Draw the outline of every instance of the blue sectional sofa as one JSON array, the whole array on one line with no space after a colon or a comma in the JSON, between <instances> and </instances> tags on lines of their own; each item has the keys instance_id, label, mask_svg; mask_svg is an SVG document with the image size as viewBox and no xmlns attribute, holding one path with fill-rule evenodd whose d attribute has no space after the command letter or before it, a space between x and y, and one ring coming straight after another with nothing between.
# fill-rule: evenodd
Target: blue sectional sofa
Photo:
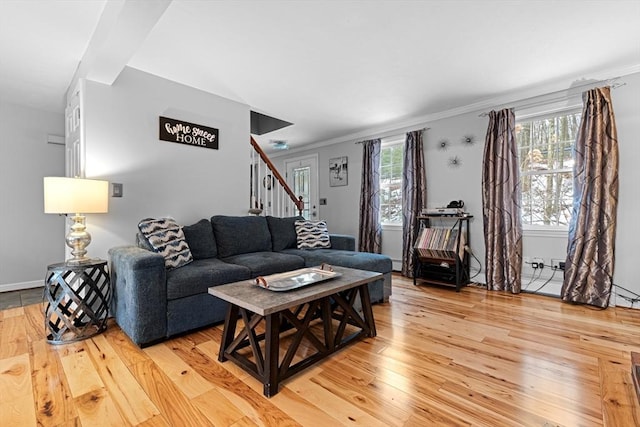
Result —
<instances>
[{"instance_id":1,"label":"blue sectional sofa","mask_svg":"<svg viewBox=\"0 0 640 427\"><path fill-rule=\"evenodd\" d=\"M207 293L209 287L281 272L318 265L322 263L383 273L385 279L369 284L371 303L387 301L391 292L391 280L392 262L388 256L355 251L355 238L344 235L330 235L331 249L297 249L297 236L294 222L302 217L283 218L256 216L227 216L217 215L182 228L194 260L185 266L173 269L167 269L162 255L154 251L146 240L138 233L137 245L116 247L109 250L112 294L111 314L124 332L138 345L143 347L175 335L224 321L227 303Z\"/></svg>"}]
</instances>

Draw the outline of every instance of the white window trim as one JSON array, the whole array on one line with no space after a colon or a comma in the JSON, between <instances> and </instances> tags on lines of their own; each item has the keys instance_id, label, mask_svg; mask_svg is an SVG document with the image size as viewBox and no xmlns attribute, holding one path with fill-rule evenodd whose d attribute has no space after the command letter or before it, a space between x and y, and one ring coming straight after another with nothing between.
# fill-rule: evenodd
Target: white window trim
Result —
<instances>
[{"instance_id":1,"label":"white window trim","mask_svg":"<svg viewBox=\"0 0 640 427\"><path fill-rule=\"evenodd\" d=\"M385 148L389 146L405 144L405 139L404 135L397 135L390 137L381 139L381 148Z\"/></svg>"},{"instance_id":2,"label":"white window trim","mask_svg":"<svg viewBox=\"0 0 640 427\"><path fill-rule=\"evenodd\" d=\"M556 237L554 238L564 237L568 236L568 227L564 226L554 226L536 225L522 224L523 235L526 237Z\"/></svg>"},{"instance_id":3,"label":"white window trim","mask_svg":"<svg viewBox=\"0 0 640 427\"><path fill-rule=\"evenodd\" d=\"M402 222L398 223L384 222L381 225L382 230L398 230L402 231L403 227L403 223Z\"/></svg>"},{"instance_id":4,"label":"white window trim","mask_svg":"<svg viewBox=\"0 0 640 427\"><path fill-rule=\"evenodd\" d=\"M573 170L572 168L568 168L564 167L566 168L551 169L543 170L527 171L523 172L521 170L520 176L530 176L549 175L551 174L572 172Z\"/></svg>"}]
</instances>

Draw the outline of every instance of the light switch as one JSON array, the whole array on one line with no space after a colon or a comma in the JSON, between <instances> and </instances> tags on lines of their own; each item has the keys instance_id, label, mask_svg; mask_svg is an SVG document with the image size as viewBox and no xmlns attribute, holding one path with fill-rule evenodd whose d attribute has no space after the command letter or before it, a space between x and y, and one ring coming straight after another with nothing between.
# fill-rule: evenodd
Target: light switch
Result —
<instances>
[{"instance_id":1,"label":"light switch","mask_svg":"<svg viewBox=\"0 0 640 427\"><path fill-rule=\"evenodd\" d=\"M123 184L119 183L112 183L112 189L111 196L114 197L123 197Z\"/></svg>"}]
</instances>

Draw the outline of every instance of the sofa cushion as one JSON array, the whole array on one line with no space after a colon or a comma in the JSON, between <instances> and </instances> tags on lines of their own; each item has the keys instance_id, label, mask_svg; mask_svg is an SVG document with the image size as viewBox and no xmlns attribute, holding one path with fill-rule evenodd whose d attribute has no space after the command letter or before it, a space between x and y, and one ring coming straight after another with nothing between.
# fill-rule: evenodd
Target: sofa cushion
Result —
<instances>
[{"instance_id":1,"label":"sofa cushion","mask_svg":"<svg viewBox=\"0 0 640 427\"><path fill-rule=\"evenodd\" d=\"M190 263L193 259L190 249L184 237L184 234L180 226L172 218L159 218L161 219L146 218L139 222L138 226L141 233L148 241L155 251L161 254L165 260L165 266L168 268L177 268Z\"/></svg>"},{"instance_id":2,"label":"sofa cushion","mask_svg":"<svg viewBox=\"0 0 640 427\"><path fill-rule=\"evenodd\" d=\"M250 269L252 278L260 276L283 272L306 267L304 259L294 254L290 254L271 252L256 252L251 253L241 254L225 258L224 261L235 264L242 265Z\"/></svg>"},{"instance_id":3,"label":"sofa cushion","mask_svg":"<svg viewBox=\"0 0 640 427\"><path fill-rule=\"evenodd\" d=\"M194 260L188 267L173 269L167 273L167 299L172 300L198 294L206 294L209 287L216 286L222 284L245 280L250 278L250 270L244 266L226 263L216 258L207 258L209 259Z\"/></svg>"},{"instance_id":4,"label":"sofa cushion","mask_svg":"<svg viewBox=\"0 0 640 427\"><path fill-rule=\"evenodd\" d=\"M318 249L312 250L292 249L288 249L281 252L286 254L299 256L304 258L306 267L316 266L325 263L332 265L384 273L388 273L392 271L392 261L388 256L379 254L330 249Z\"/></svg>"},{"instance_id":5,"label":"sofa cushion","mask_svg":"<svg viewBox=\"0 0 640 427\"><path fill-rule=\"evenodd\" d=\"M271 237L265 217L257 216L241 216L243 217L216 215L212 217L211 220L219 257L223 259L232 256L240 254L267 251L271 251Z\"/></svg>"},{"instance_id":6,"label":"sofa cushion","mask_svg":"<svg viewBox=\"0 0 640 427\"><path fill-rule=\"evenodd\" d=\"M194 224L183 227L185 238L194 259L200 259L213 258L217 257L217 250L211 222L206 219L202 219Z\"/></svg>"},{"instance_id":7,"label":"sofa cushion","mask_svg":"<svg viewBox=\"0 0 640 427\"><path fill-rule=\"evenodd\" d=\"M355 251L355 239L352 235L336 234L330 234L331 247L332 249L343 250Z\"/></svg>"},{"instance_id":8,"label":"sofa cushion","mask_svg":"<svg viewBox=\"0 0 640 427\"><path fill-rule=\"evenodd\" d=\"M280 217L267 216L266 219L270 231L273 251L281 251L285 249L293 248L297 248L297 238L295 222L305 219L301 216L280 218Z\"/></svg>"},{"instance_id":9,"label":"sofa cushion","mask_svg":"<svg viewBox=\"0 0 640 427\"><path fill-rule=\"evenodd\" d=\"M297 249L331 248L330 239L326 223L325 221L316 221L303 220L295 222L295 225L297 237Z\"/></svg>"}]
</instances>

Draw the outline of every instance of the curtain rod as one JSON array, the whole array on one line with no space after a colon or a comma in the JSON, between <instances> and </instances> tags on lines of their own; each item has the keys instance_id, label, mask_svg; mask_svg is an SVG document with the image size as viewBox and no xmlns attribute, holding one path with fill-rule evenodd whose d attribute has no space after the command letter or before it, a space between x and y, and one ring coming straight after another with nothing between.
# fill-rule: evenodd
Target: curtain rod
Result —
<instances>
[{"instance_id":1,"label":"curtain rod","mask_svg":"<svg viewBox=\"0 0 640 427\"><path fill-rule=\"evenodd\" d=\"M393 135L395 135L395 132L388 132L382 134L386 136L380 137L379 137L380 139ZM415 131L426 131L430 129L429 127L425 127L420 129L415 129ZM356 144L361 144L365 142L367 140L361 140L363 141L358 141L354 143ZM403 132L400 132L400 133L404 133ZM408 132L404 132L405 133L407 133Z\"/></svg>"},{"instance_id":2,"label":"curtain rod","mask_svg":"<svg viewBox=\"0 0 640 427\"><path fill-rule=\"evenodd\" d=\"M560 90L530 97L511 102L515 104L525 102L529 102L513 108L521 109L528 108L540 105L548 104L554 102L563 100L572 95L576 95L578 94L569 94L569 92L594 87L597 85L604 83L614 89L626 85L626 82L620 83L616 81L621 78L619 77L609 79L590 82L565 89ZM539 98L557 95L561 94L565 96L557 96L553 98L537 101L533 101ZM480 117L485 117L489 115L489 112L483 112L478 115Z\"/></svg>"}]
</instances>

